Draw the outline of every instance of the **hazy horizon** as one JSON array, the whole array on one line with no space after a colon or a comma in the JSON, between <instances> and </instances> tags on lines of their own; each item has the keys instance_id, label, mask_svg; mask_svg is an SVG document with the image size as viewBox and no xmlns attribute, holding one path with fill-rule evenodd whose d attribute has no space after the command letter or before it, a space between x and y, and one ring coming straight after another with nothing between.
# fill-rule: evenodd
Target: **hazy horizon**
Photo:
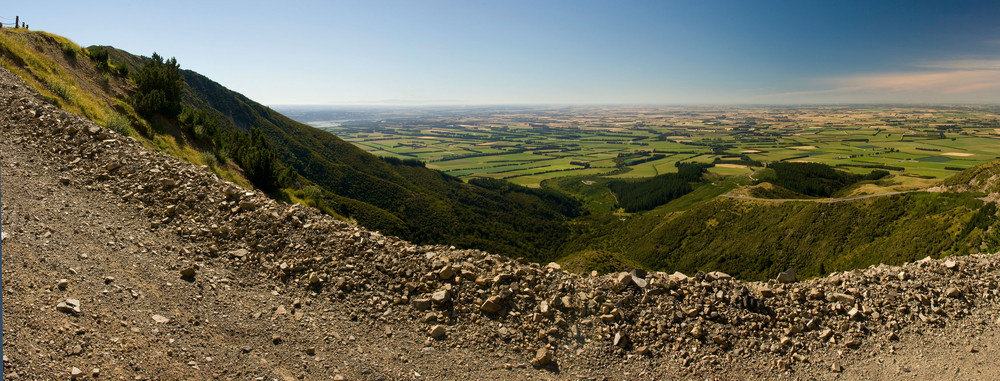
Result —
<instances>
[{"instance_id":1,"label":"hazy horizon","mask_svg":"<svg viewBox=\"0 0 1000 381\"><path fill-rule=\"evenodd\" d=\"M139 3L118 0L95 3L57 1L10 4L0 11L0 17L20 16L31 28L63 35L82 45L111 45L136 54L176 57L182 68L194 70L265 105L774 105L857 104L997 104L1000 97L1000 2L976 1L945 4L931 1L835 2L770 1L558 2L517 1L498 3L475 3L444 1L406 2L201 2Z\"/></svg>"}]
</instances>

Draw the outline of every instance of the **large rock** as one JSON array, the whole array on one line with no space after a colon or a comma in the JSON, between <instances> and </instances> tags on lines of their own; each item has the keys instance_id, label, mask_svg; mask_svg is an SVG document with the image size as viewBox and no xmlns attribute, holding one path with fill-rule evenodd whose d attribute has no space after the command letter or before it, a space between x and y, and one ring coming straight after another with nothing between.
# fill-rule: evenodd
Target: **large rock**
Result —
<instances>
[{"instance_id":1,"label":"large rock","mask_svg":"<svg viewBox=\"0 0 1000 381\"><path fill-rule=\"evenodd\" d=\"M833 293L833 298L846 306L851 306L855 305L856 301L855 297L851 295L842 293Z\"/></svg>"},{"instance_id":2,"label":"large rock","mask_svg":"<svg viewBox=\"0 0 1000 381\"><path fill-rule=\"evenodd\" d=\"M501 304L497 303L498 299L495 297L491 297L485 301L480 307L480 311L487 313L497 313L502 309Z\"/></svg>"},{"instance_id":3,"label":"large rock","mask_svg":"<svg viewBox=\"0 0 1000 381\"><path fill-rule=\"evenodd\" d=\"M776 280L780 283L784 284L793 283L797 281L795 269L791 268L781 273L780 272Z\"/></svg>"},{"instance_id":4,"label":"large rock","mask_svg":"<svg viewBox=\"0 0 1000 381\"><path fill-rule=\"evenodd\" d=\"M437 275L440 280L447 280L452 278L456 275L455 272L450 265L446 265L446 266L439 270Z\"/></svg>"},{"instance_id":5,"label":"large rock","mask_svg":"<svg viewBox=\"0 0 1000 381\"><path fill-rule=\"evenodd\" d=\"M436 304L440 305L445 303L451 300L451 292L447 290L439 290L441 291L434 292L431 297L431 301Z\"/></svg>"},{"instance_id":6,"label":"large rock","mask_svg":"<svg viewBox=\"0 0 1000 381\"><path fill-rule=\"evenodd\" d=\"M56 309L61 312L73 314L78 314L82 312L80 308L81 304L79 300L70 298L68 298L63 301L57 304Z\"/></svg>"},{"instance_id":7,"label":"large rock","mask_svg":"<svg viewBox=\"0 0 1000 381\"><path fill-rule=\"evenodd\" d=\"M431 307L431 300L426 298L420 298L414 299L412 301L413 306L416 310L421 311L429 310Z\"/></svg>"},{"instance_id":8,"label":"large rock","mask_svg":"<svg viewBox=\"0 0 1000 381\"><path fill-rule=\"evenodd\" d=\"M446 328L442 325L433 325L428 332L428 333L431 337L435 339L439 339L443 338L446 334L447 333Z\"/></svg>"},{"instance_id":9,"label":"large rock","mask_svg":"<svg viewBox=\"0 0 1000 381\"><path fill-rule=\"evenodd\" d=\"M530 361L530 364L535 367L543 367L551 363L553 359L553 352L547 347L542 347L536 352L536 356Z\"/></svg>"},{"instance_id":10,"label":"large rock","mask_svg":"<svg viewBox=\"0 0 1000 381\"><path fill-rule=\"evenodd\" d=\"M193 278L195 277L197 272L195 267L191 266L193 267L187 267L183 269L182 269L180 273L183 278Z\"/></svg>"}]
</instances>

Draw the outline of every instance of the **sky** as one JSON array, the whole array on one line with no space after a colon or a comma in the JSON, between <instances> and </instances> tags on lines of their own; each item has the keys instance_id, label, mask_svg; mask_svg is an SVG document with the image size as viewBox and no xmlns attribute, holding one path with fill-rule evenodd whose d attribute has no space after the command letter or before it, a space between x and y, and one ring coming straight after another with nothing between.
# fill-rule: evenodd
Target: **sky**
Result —
<instances>
[{"instance_id":1,"label":"sky","mask_svg":"<svg viewBox=\"0 0 1000 381\"><path fill-rule=\"evenodd\" d=\"M266 105L473 104L798 104L821 103L1000 103L1000 1L774 1L768 0L626 1L547 0L461 1L219 1L203 0L139 1L104 0L96 2L51 0L8 2L0 7L0 17L20 16L32 29L60 34L83 46L108 44L136 54L176 57L182 68L193 70Z\"/></svg>"}]
</instances>

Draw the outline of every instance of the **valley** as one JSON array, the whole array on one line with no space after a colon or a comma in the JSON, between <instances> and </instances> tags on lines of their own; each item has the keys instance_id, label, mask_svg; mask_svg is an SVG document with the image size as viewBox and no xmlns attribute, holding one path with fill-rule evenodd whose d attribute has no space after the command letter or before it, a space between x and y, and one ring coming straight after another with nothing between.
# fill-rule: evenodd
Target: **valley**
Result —
<instances>
[{"instance_id":1,"label":"valley","mask_svg":"<svg viewBox=\"0 0 1000 381\"><path fill-rule=\"evenodd\" d=\"M857 106L657 107L558 107L400 108L371 108L349 112L335 108L278 108L288 116L332 133L375 155L420 160L433 168L463 179L482 177L502 179L534 188L547 180L570 176L598 176L606 178L640 178L674 171L676 162L719 163L708 171L723 176L748 175L762 163L781 161L805 161L822 163L857 173L880 167L896 174L897 189L914 189L927 186L954 173L1000 157L1000 111L995 107L861 105Z\"/></svg>"}]
</instances>

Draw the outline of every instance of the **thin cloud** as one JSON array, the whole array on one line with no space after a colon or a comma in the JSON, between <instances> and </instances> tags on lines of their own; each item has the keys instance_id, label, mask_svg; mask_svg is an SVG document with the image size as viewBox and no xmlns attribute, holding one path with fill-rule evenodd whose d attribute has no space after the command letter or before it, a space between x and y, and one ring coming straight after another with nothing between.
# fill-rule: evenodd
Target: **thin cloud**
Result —
<instances>
[{"instance_id":1,"label":"thin cloud","mask_svg":"<svg viewBox=\"0 0 1000 381\"><path fill-rule=\"evenodd\" d=\"M930 62L916 65L917 67L935 69L958 70L1000 70L1000 59L969 59L965 60L960 60L942 61Z\"/></svg>"},{"instance_id":2,"label":"thin cloud","mask_svg":"<svg viewBox=\"0 0 1000 381\"><path fill-rule=\"evenodd\" d=\"M966 102L971 101L989 103L1000 102L1000 59L967 59L929 62L914 65L918 70L906 72L898 72L851 75L817 80L819 89L760 95L758 99L805 101L873 101Z\"/></svg>"}]
</instances>

